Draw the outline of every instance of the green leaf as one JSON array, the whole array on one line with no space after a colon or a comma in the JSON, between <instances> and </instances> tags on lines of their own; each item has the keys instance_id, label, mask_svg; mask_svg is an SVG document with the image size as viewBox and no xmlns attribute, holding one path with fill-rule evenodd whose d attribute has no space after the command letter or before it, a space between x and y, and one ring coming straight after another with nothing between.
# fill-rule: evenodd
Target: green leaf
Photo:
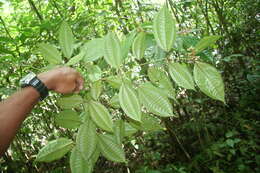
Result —
<instances>
[{"instance_id":1,"label":"green leaf","mask_svg":"<svg viewBox=\"0 0 260 173\"><path fill-rule=\"evenodd\" d=\"M227 139L226 142L227 145L231 147L234 147L235 142L233 142L235 141L231 139Z\"/></svg>"},{"instance_id":2,"label":"green leaf","mask_svg":"<svg viewBox=\"0 0 260 173\"><path fill-rule=\"evenodd\" d=\"M186 36L188 35L182 36L180 34L179 38L182 40L183 44L183 48L185 49L189 49L191 47L195 47L195 46L199 41L199 39L197 37L193 36Z\"/></svg>"},{"instance_id":3,"label":"green leaf","mask_svg":"<svg viewBox=\"0 0 260 173\"><path fill-rule=\"evenodd\" d=\"M130 119L129 123L132 127L138 130L143 131L142 124L142 122L131 121ZM142 114L142 116L143 116L143 115Z\"/></svg>"},{"instance_id":4,"label":"green leaf","mask_svg":"<svg viewBox=\"0 0 260 173\"><path fill-rule=\"evenodd\" d=\"M56 48L51 45L45 43L41 43L40 45L39 43L39 50L44 58L51 64L60 64L62 63L62 59L60 54Z\"/></svg>"},{"instance_id":5,"label":"green leaf","mask_svg":"<svg viewBox=\"0 0 260 173\"><path fill-rule=\"evenodd\" d=\"M202 51L216 42L221 36L213 35L214 36L209 36L205 37L198 42L195 47L196 54L197 53L198 53Z\"/></svg>"},{"instance_id":6,"label":"green leaf","mask_svg":"<svg viewBox=\"0 0 260 173\"><path fill-rule=\"evenodd\" d=\"M95 100L99 100L98 99L102 91L102 82L101 81L97 81L93 83L91 88L90 93L91 97Z\"/></svg>"},{"instance_id":7,"label":"green leaf","mask_svg":"<svg viewBox=\"0 0 260 173\"><path fill-rule=\"evenodd\" d=\"M195 90L193 78L191 73L187 65L186 64L176 63L171 63L169 66L169 72L173 80L180 86L186 89L191 89Z\"/></svg>"},{"instance_id":8,"label":"green leaf","mask_svg":"<svg viewBox=\"0 0 260 173\"><path fill-rule=\"evenodd\" d=\"M61 25L60 29L59 30L59 41L61 48L62 51L65 57L70 58L72 56L73 50L74 39L71 29L67 23L65 22L64 21Z\"/></svg>"},{"instance_id":9,"label":"green leaf","mask_svg":"<svg viewBox=\"0 0 260 173\"><path fill-rule=\"evenodd\" d=\"M87 121L86 120L89 116L88 112L88 108L84 105L83 106L85 110L86 111L81 112L79 116L81 121L83 122Z\"/></svg>"},{"instance_id":10,"label":"green leaf","mask_svg":"<svg viewBox=\"0 0 260 173\"><path fill-rule=\"evenodd\" d=\"M86 117L84 124L81 125L79 131L77 135L76 142L76 146L77 148L81 153L84 159L87 160L91 157L96 149L97 145L97 138L96 129L95 125L90 118L91 117Z\"/></svg>"},{"instance_id":11,"label":"green leaf","mask_svg":"<svg viewBox=\"0 0 260 173\"><path fill-rule=\"evenodd\" d=\"M120 88L119 95L119 99L120 105L127 116L137 121L140 121L141 119L141 106L138 99L136 92L131 84L127 82L123 82L123 83Z\"/></svg>"},{"instance_id":12,"label":"green leaf","mask_svg":"<svg viewBox=\"0 0 260 173\"><path fill-rule=\"evenodd\" d=\"M138 130L137 129L132 127L129 123L125 123L125 134L124 132L125 136L131 136L137 132Z\"/></svg>"},{"instance_id":13,"label":"green leaf","mask_svg":"<svg viewBox=\"0 0 260 173\"><path fill-rule=\"evenodd\" d=\"M100 150L98 146L97 147L94 153L93 153L93 155L91 156L90 160L93 166L93 168L96 162L96 163L100 155ZM98 136L97 136L98 137ZM98 138L97 139L98 139Z\"/></svg>"},{"instance_id":14,"label":"green leaf","mask_svg":"<svg viewBox=\"0 0 260 173\"><path fill-rule=\"evenodd\" d=\"M214 67L210 65L205 63L197 62L194 67L194 78L197 85L201 90L204 93L210 97L214 99L219 100L225 103L224 83L220 74Z\"/></svg>"},{"instance_id":15,"label":"green leaf","mask_svg":"<svg viewBox=\"0 0 260 173\"><path fill-rule=\"evenodd\" d=\"M72 150L70 157L70 164L71 172L74 173L91 173L92 171L93 166L92 164L89 160L85 160L83 157L81 152L77 150L77 149L75 146Z\"/></svg>"},{"instance_id":16,"label":"green leaf","mask_svg":"<svg viewBox=\"0 0 260 173\"><path fill-rule=\"evenodd\" d=\"M153 131L162 130L164 129L162 125L160 125L160 120L157 118L151 115L147 114L142 114L142 122L141 126L143 131Z\"/></svg>"},{"instance_id":17,"label":"green leaf","mask_svg":"<svg viewBox=\"0 0 260 173\"><path fill-rule=\"evenodd\" d=\"M11 43L15 42L15 40L11 38L2 36L0 36L0 42L7 43ZM1 1L0 3L1 5Z\"/></svg>"},{"instance_id":18,"label":"green leaf","mask_svg":"<svg viewBox=\"0 0 260 173\"><path fill-rule=\"evenodd\" d=\"M163 49L156 45L154 48L154 54L153 59L157 60L164 59L166 57L166 53Z\"/></svg>"},{"instance_id":19,"label":"green leaf","mask_svg":"<svg viewBox=\"0 0 260 173\"><path fill-rule=\"evenodd\" d=\"M160 124L160 119L159 119L156 117L149 114L147 114L143 113L142 116L141 123L131 122L130 120L130 125L136 129L139 130L148 132L162 130L165 128Z\"/></svg>"},{"instance_id":20,"label":"green leaf","mask_svg":"<svg viewBox=\"0 0 260 173\"><path fill-rule=\"evenodd\" d=\"M63 109L69 109L74 108L78 106L83 103L83 100L81 96L77 95L74 95L70 96L65 96L58 99L57 100L57 105L61 107Z\"/></svg>"},{"instance_id":21,"label":"green leaf","mask_svg":"<svg viewBox=\"0 0 260 173\"><path fill-rule=\"evenodd\" d=\"M140 101L143 105L143 106L147 108L148 111L160 116L165 117L174 116L171 103L169 101L166 94L160 89L154 86L149 82L147 82L143 84L138 88L138 93Z\"/></svg>"},{"instance_id":22,"label":"green leaf","mask_svg":"<svg viewBox=\"0 0 260 173\"><path fill-rule=\"evenodd\" d=\"M90 159L87 160L81 155L85 153L81 153L75 146L72 150L72 152L70 158L70 165L72 173L92 173L93 167L94 169L95 164L99 157L100 153L100 152L97 146L94 152L90 158Z\"/></svg>"},{"instance_id":23,"label":"green leaf","mask_svg":"<svg viewBox=\"0 0 260 173\"><path fill-rule=\"evenodd\" d=\"M82 123L78 114L77 113L77 112L70 110L66 110L59 113L59 114L55 116L55 123L62 127L71 129L78 128L81 124Z\"/></svg>"},{"instance_id":24,"label":"green leaf","mask_svg":"<svg viewBox=\"0 0 260 173\"><path fill-rule=\"evenodd\" d=\"M146 46L146 34L144 32L140 32L135 39L132 46L132 51L135 58L139 59L143 58L145 52Z\"/></svg>"},{"instance_id":25,"label":"green leaf","mask_svg":"<svg viewBox=\"0 0 260 173\"><path fill-rule=\"evenodd\" d=\"M43 72L51 70L55 68L58 68L60 66L58 65L50 64L46 66L45 66L38 70L41 72Z\"/></svg>"},{"instance_id":26,"label":"green leaf","mask_svg":"<svg viewBox=\"0 0 260 173\"><path fill-rule=\"evenodd\" d=\"M113 124L111 116L107 109L101 103L93 101L90 101L88 105L90 115L92 119L98 126L104 130L108 131L109 132L113 132Z\"/></svg>"},{"instance_id":27,"label":"green leaf","mask_svg":"<svg viewBox=\"0 0 260 173\"><path fill-rule=\"evenodd\" d=\"M100 133L99 138L99 147L103 156L107 158L109 160L116 162L126 162L125 157L124 151L123 150L122 145L119 145L116 141L114 137L110 135L101 135Z\"/></svg>"},{"instance_id":28,"label":"green leaf","mask_svg":"<svg viewBox=\"0 0 260 173\"><path fill-rule=\"evenodd\" d=\"M97 81L101 79L102 73L101 68L100 70L99 66L95 65L92 65L88 67L87 72L88 70L88 75L89 79L93 82Z\"/></svg>"},{"instance_id":29,"label":"green leaf","mask_svg":"<svg viewBox=\"0 0 260 173\"><path fill-rule=\"evenodd\" d=\"M164 90L162 91L165 91L169 98L175 99L176 95L176 93L172 85L172 83L168 76L164 70L157 67L149 67L148 72L148 76L152 83L158 86Z\"/></svg>"},{"instance_id":30,"label":"green leaf","mask_svg":"<svg viewBox=\"0 0 260 173\"><path fill-rule=\"evenodd\" d=\"M127 56L134 40L136 33L135 29L134 31L133 31L126 36L126 40L125 38L122 42L122 54L124 60Z\"/></svg>"},{"instance_id":31,"label":"green leaf","mask_svg":"<svg viewBox=\"0 0 260 173\"><path fill-rule=\"evenodd\" d=\"M122 81L121 77L117 76L110 76L106 78L106 80L113 88L118 89L119 89L122 83Z\"/></svg>"},{"instance_id":32,"label":"green leaf","mask_svg":"<svg viewBox=\"0 0 260 173\"><path fill-rule=\"evenodd\" d=\"M186 51L183 47L183 40L181 36L177 36L176 40L174 44L174 49L179 52L186 52Z\"/></svg>"},{"instance_id":33,"label":"green leaf","mask_svg":"<svg viewBox=\"0 0 260 173\"><path fill-rule=\"evenodd\" d=\"M0 47L0 54L9 54L13 55L14 54L13 51L11 51L7 49L4 47L3 48L1 44Z\"/></svg>"},{"instance_id":34,"label":"green leaf","mask_svg":"<svg viewBox=\"0 0 260 173\"><path fill-rule=\"evenodd\" d=\"M162 76L163 76L163 72L162 71L159 67L152 66L148 68L148 76L151 82L157 85L159 84Z\"/></svg>"},{"instance_id":35,"label":"green leaf","mask_svg":"<svg viewBox=\"0 0 260 173\"><path fill-rule=\"evenodd\" d=\"M59 159L64 156L67 152L71 150L73 146L73 141L69 139L65 138L59 138L59 139L51 141L44 147L40 150L38 154L37 153L36 161L43 162L50 162Z\"/></svg>"},{"instance_id":36,"label":"green leaf","mask_svg":"<svg viewBox=\"0 0 260 173\"><path fill-rule=\"evenodd\" d=\"M110 105L114 108L120 108L119 98L118 94L115 94L110 100Z\"/></svg>"},{"instance_id":37,"label":"green leaf","mask_svg":"<svg viewBox=\"0 0 260 173\"><path fill-rule=\"evenodd\" d=\"M69 60L66 64L68 66L73 65L77 63L83 59L84 58L83 54L79 54L75 56Z\"/></svg>"},{"instance_id":38,"label":"green leaf","mask_svg":"<svg viewBox=\"0 0 260 173\"><path fill-rule=\"evenodd\" d=\"M98 38L94 39L90 41L85 44L84 45L81 49L81 53L85 54L84 55L84 59L86 62L90 62L95 61L101 57L105 56L104 55L104 39L102 38Z\"/></svg>"},{"instance_id":39,"label":"green leaf","mask_svg":"<svg viewBox=\"0 0 260 173\"><path fill-rule=\"evenodd\" d=\"M125 124L123 120L119 119L120 120L116 120L114 124L114 131L115 137L117 141L118 144L122 144L123 138L125 135Z\"/></svg>"},{"instance_id":40,"label":"green leaf","mask_svg":"<svg viewBox=\"0 0 260 173\"><path fill-rule=\"evenodd\" d=\"M154 36L158 45L164 50L168 52L173 46L173 44L176 38L176 24L175 20L172 16L170 12L166 6L162 7L155 17L153 23L153 30Z\"/></svg>"},{"instance_id":41,"label":"green leaf","mask_svg":"<svg viewBox=\"0 0 260 173\"><path fill-rule=\"evenodd\" d=\"M120 42L117 36L113 33L109 33L105 38L104 53L104 57L107 63L113 67L115 68L119 68L119 67L122 63L123 57L122 59L121 47Z\"/></svg>"}]
</instances>

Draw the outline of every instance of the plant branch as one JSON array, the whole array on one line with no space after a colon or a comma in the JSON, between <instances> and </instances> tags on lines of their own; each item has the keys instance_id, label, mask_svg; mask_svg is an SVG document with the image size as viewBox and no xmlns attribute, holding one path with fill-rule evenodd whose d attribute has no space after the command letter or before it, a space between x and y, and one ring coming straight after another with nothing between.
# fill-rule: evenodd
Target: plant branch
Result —
<instances>
[{"instance_id":1,"label":"plant branch","mask_svg":"<svg viewBox=\"0 0 260 173\"><path fill-rule=\"evenodd\" d=\"M180 23L180 20L177 14L177 10L175 11L174 5L172 1L171 0L167 0L167 1L170 6L171 10L173 13L178 24Z\"/></svg>"},{"instance_id":2,"label":"plant branch","mask_svg":"<svg viewBox=\"0 0 260 173\"><path fill-rule=\"evenodd\" d=\"M13 38L10 33L7 27L6 26L6 25L2 17L0 15L0 20L3 26L6 33L9 37L12 41L13 39ZM18 54L20 57L21 54L18 46L15 44L15 47ZM15 57L15 55L16 54L12 53L12 56Z\"/></svg>"},{"instance_id":3,"label":"plant branch","mask_svg":"<svg viewBox=\"0 0 260 173\"><path fill-rule=\"evenodd\" d=\"M55 0L52 0L50 1L59 14L62 19L63 17L63 16Z\"/></svg>"},{"instance_id":4,"label":"plant branch","mask_svg":"<svg viewBox=\"0 0 260 173\"><path fill-rule=\"evenodd\" d=\"M34 0L28 0L29 3L33 11L34 11L41 22L43 21L43 18L36 7L33 1Z\"/></svg>"},{"instance_id":5,"label":"plant branch","mask_svg":"<svg viewBox=\"0 0 260 173\"><path fill-rule=\"evenodd\" d=\"M9 31L6 26L4 21L0 15L0 20L4 28L4 29L9 37L12 39L13 39Z\"/></svg>"}]
</instances>

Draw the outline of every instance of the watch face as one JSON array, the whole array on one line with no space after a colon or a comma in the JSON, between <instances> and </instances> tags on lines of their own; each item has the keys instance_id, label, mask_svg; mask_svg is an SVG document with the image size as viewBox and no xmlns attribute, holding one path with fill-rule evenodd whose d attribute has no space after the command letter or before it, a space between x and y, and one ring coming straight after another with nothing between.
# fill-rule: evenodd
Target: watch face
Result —
<instances>
[{"instance_id":1,"label":"watch face","mask_svg":"<svg viewBox=\"0 0 260 173\"><path fill-rule=\"evenodd\" d=\"M33 73L29 73L29 74L25 76L25 77L20 80L20 85L25 85L29 84L29 83L32 79L36 77L37 76Z\"/></svg>"}]
</instances>

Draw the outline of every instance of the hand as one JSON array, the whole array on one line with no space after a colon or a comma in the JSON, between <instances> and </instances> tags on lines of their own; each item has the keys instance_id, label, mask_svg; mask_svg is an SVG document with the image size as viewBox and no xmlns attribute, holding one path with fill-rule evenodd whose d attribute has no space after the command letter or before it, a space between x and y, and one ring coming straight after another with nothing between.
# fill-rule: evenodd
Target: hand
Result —
<instances>
[{"instance_id":1,"label":"hand","mask_svg":"<svg viewBox=\"0 0 260 173\"><path fill-rule=\"evenodd\" d=\"M52 90L59 93L66 94L76 92L76 93L83 89L84 80L80 73L73 69L69 67L59 67L46 72L40 73L38 76L38 77L46 86L49 90Z\"/></svg>"}]
</instances>

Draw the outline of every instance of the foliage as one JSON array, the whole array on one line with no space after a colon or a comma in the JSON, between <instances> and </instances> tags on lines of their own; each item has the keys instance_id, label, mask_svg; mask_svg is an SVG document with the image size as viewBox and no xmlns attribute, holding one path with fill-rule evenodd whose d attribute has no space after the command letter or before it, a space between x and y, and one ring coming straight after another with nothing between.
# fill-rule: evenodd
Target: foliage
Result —
<instances>
[{"instance_id":1,"label":"foliage","mask_svg":"<svg viewBox=\"0 0 260 173\"><path fill-rule=\"evenodd\" d=\"M4 32L0 33L0 65L1 69L0 80L0 92L3 99L15 91L20 78L30 71L40 72L61 65L72 66L82 73L85 79L85 89L77 95L61 96L54 94L45 101L39 104L27 119L9 150L0 161L2 170L6 172L70 172L106 172L166 172L215 172L259 172L259 135L255 132L259 127L259 104L256 99L259 88L259 67L257 59L259 47L254 27L259 25L257 14L259 4L253 0L241 1L212 0L177 1L167 0L167 7L153 4L149 1L106 1L102 0L84 1L23 1L12 0L1 5L1 9L10 8L12 13L5 10L1 13L0 27ZM56 153L56 141L63 140L68 137L66 145L62 144L57 146L63 148ZM49 163L34 162L38 153L38 161L48 161L62 157L61 160ZM46 157L53 153L57 158ZM47 155L42 154L47 147ZM71 154L65 155L69 149Z\"/></svg>"}]
</instances>

